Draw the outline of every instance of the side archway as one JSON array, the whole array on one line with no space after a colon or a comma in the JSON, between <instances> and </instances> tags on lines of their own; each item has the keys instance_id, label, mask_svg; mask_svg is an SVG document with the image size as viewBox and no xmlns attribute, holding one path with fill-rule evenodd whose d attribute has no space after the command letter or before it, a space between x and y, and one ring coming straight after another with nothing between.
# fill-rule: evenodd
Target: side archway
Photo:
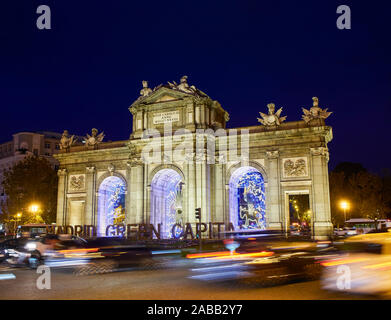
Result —
<instances>
[{"instance_id":1,"label":"side archway","mask_svg":"<svg viewBox=\"0 0 391 320\"><path fill-rule=\"evenodd\" d=\"M172 227L177 223L181 224L182 220L182 192L183 178L179 172L171 168L166 168L160 170L155 173L150 184L151 188L151 194L150 198L151 202L150 219L150 223L157 227L160 223L161 227L161 238L167 239L172 238Z\"/></svg>"},{"instance_id":2,"label":"side archway","mask_svg":"<svg viewBox=\"0 0 391 320\"><path fill-rule=\"evenodd\" d=\"M107 226L110 225L124 223L126 214L125 206L127 187L126 182L124 178L118 175L110 175L103 179L99 185L98 190L97 209L97 229L99 235L105 235Z\"/></svg>"},{"instance_id":3,"label":"side archway","mask_svg":"<svg viewBox=\"0 0 391 320\"><path fill-rule=\"evenodd\" d=\"M229 182L229 219L236 229L258 229L262 230L266 229L266 208L265 183L263 175L257 168L250 166L244 166L238 168L232 172Z\"/></svg>"}]
</instances>

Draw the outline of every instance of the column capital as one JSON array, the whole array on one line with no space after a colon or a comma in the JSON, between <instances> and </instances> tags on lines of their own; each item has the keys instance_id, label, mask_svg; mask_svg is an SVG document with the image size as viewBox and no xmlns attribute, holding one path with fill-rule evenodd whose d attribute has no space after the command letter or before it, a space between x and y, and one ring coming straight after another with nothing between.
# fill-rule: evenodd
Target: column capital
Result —
<instances>
[{"instance_id":1,"label":"column capital","mask_svg":"<svg viewBox=\"0 0 391 320\"><path fill-rule=\"evenodd\" d=\"M279 157L279 152L278 150L275 150L271 151L266 151L266 157L269 159L275 159Z\"/></svg>"},{"instance_id":2,"label":"column capital","mask_svg":"<svg viewBox=\"0 0 391 320\"><path fill-rule=\"evenodd\" d=\"M59 169L57 173L59 177L60 176L65 176L67 173L67 169L65 168L61 168L63 169Z\"/></svg>"},{"instance_id":3,"label":"column capital","mask_svg":"<svg viewBox=\"0 0 391 320\"><path fill-rule=\"evenodd\" d=\"M141 160L137 159L132 159L128 161L127 162L126 164L128 169L133 168L131 167L136 167L144 165L143 164L143 162Z\"/></svg>"},{"instance_id":4,"label":"column capital","mask_svg":"<svg viewBox=\"0 0 391 320\"><path fill-rule=\"evenodd\" d=\"M96 168L95 166L87 166L86 169L86 173L89 174L93 174L95 172Z\"/></svg>"},{"instance_id":5,"label":"column capital","mask_svg":"<svg viewBox=\"0 0 391 320\"><path fill-rule=\"evenodd\" d=\"M316 156L322 156L326 157L327 161L329 158L329 152L327 147L313 147L315 148L310 148L310 151L311 155Z\"/></svg>"}]
</instances>

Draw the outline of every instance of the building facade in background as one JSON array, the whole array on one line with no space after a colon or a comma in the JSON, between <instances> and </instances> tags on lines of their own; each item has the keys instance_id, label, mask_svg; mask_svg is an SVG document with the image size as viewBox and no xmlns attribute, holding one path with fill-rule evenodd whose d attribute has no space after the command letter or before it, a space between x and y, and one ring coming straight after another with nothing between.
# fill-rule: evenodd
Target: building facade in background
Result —
<instances>
[{"instance_id":1,"label":"building facade in background","mask_svg":"<svg viewBox=\"0 0 391 320\"><path fill-rule=\"evenodd\" d=\"M13 139L9 141L0 144L0 215L2 212L2 204L5 204L7 196L4 191L2 184L5 169L8 170L11 168L17 163L26 157L32 155L41 156L47 159L55 167L59 162L52 156L60 151L60 144L61 134L53 132L47 132L43 131L41 132L20 132L13 135Z\"/></svg>"},{"instance_id":2,"label":"building facade in background","mask_svg":"<svg viewBox=\"0 0 391 320\"><path fill-rule=\"evenodd\" d=\"M332 128L325 125L325 119L330 114L318 106L317 97L309 110L303 109L302 121L286 122L281 109L275 111L275 104L268 104L268 113L262 113L258 125L227 129L228 113L220 104L195 87L187 85L187 77L183 77L178 85L174 82L151 89L145 80L139 97L129 108L134 120L129 141L102 142L95 128L91 136L87 136L85 145L66 148L54 156L60 162L59 176L57 225L95 225L99 234L104 235L111 224L145 224L160 225L163 238L175 237L174 225L196 224L196 208L201 208L201 222L219 224L227 228L230 224L236 229L257 229L288 230L290 225L289 196L302 195L308 197L313 234L319 239L332 233L330 210L328 171L329 155L327 145L332 139Z\"/></svg>"}]
</instances>

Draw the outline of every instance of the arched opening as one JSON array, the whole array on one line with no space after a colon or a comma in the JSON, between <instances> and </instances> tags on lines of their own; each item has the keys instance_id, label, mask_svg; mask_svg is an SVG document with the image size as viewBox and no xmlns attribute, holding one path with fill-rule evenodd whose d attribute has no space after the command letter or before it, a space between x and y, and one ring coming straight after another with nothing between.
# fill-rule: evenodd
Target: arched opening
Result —
<instances>
[{"instance_id":1,"label":"arched opening","mask_svg":"<svg viewBox=\"0 0 391 320\"><path fill-rule=\"evenodd\" d=\"M229 192L230 222L234 224L235 229L266 229L266 217L265 194L265 188L263 176L256 168L249 166L244 166L235 170L231 176L229 183Z\"/></svg>"},{"instance_id":2,"label":"arched opening","mask_svg":"<svg viewBox=\"0 0 391 320\"><path fill-rule=\"evenodd\" d=\"M150 223L154 225L157 229L159 224L161 224L161 238L167 239L172 238L172 234L171 230L175 223L181 224L182 218L182 179L180 174L176 171L172 169L162 169L155 174L151 183L151 210Z\"/></svg>"},{"instance_id":3,"label":"arched opening","mask_svg":"<svg viewBox=\"0 0 391 320\"><path fill-rule=\"evenodd\" d=\"M125 222L125 204L126 184L124 180L119 177L115 176L110 176L103 180L99 187L98 194L98 235L105 235L106 231L106 227L109 225L119 224Z\"/></svg>"}]
</instances>

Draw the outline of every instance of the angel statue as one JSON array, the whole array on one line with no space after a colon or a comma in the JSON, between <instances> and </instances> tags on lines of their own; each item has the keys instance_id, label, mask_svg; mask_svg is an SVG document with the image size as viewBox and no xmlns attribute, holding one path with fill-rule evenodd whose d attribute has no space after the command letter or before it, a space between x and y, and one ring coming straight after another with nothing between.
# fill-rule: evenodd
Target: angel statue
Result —
<instances>
[{"instance_id":1,"label":"angel statue","mask_svg":"<svg viewBox=\"0 0 391 320\"><path fill-rule=\"evenodd\" d=\"M316 96L312 98L313 102L313 107L312 107L308 110L304 108L302 108L304 114L302 115L302 119L307 123L315 119L324 119L328 118L331 114L333 112L327 112L327 108L323 110L319 106L319 100Z\"/></svg>"},{"instance_id":2,"label":"angel statue","mask_svg":"<svg viewBox=\"0 0 391 320\"><path fill-rule=\"evenodd\" d=\"M68 132L68 130L64 130L64 131L60 140L60 149L63 150L69 150L69 149L76 141L77 140L74 135L70 136Z\"/></svg>"},{"instance_id":3,"label":"angel statue","mask_svg":"<svg viewBox=\"0 0 391 320\"><path fill-rule=\"evenodd\" d=\"M105 135L102 131L98 136L98 130L95 128L93 128L92 131L92 135L86 134L86 136L83 141L87 147L92 146L94 147L101 143Z\"/></svg>"},{"instance_id":4,"label":"angel statue","mask_svg":"<svg viewBox=\"0 0 391 320\"><path fill-rule=\"evenodd\" d=\"M262 120L261 118L257 118L259 122L266 126L279 126L282 122L286 120L287 116L282 117L280 116L283 109L283 108L278 109L277 113L276 111L275 113L275 104L271 103L267 104L268 110L268 114L265 114L261 112L259 112L262 117Z\"/></svg>"}]
</instances>

